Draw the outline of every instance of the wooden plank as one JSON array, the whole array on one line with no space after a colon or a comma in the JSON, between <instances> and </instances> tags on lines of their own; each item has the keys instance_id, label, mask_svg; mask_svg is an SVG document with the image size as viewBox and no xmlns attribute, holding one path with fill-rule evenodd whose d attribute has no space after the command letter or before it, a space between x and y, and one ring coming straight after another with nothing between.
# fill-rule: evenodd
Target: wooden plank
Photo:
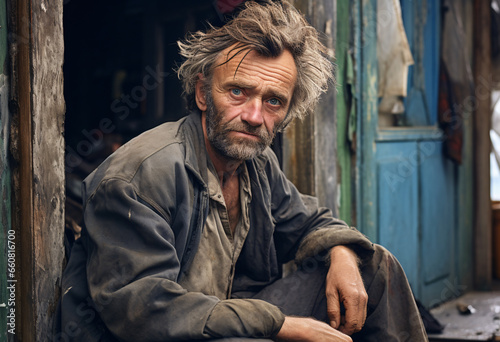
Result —
<instances>
[{"instance_id":1,"label":"wooden plank","mask_svg":"<svg viewBox=\"0 0 500 342\"><path fill-rule=\"evenodd\" d=\"M465 289L470 290L473 288L474 266L474 253L473 249L474 233L474 224L473 219L474 215L473 180L474 157L473 134L473 114L470 106L464 106L463 120L462 125L464 132L462 158L462 166L458 168L457 199L457 216L458 220L457 241L456 248L458 252L456 257L457 273L458 283ZM462 1L462 8L465 37L464 48L467 57L472 51L472 23L473 19L472 10L473 2L469 1Z\"/></svg>"},{"instance_id":2,"label":"wooden plank","mask_svg":"<svg viewBox=\"0 0 500 342\"><path fill-rule=\"evenodd\" d=\"M407 126L418 126L435 125L437 121L437 109L440 48L440 35L435 33L440 32L441 22L441 1L436 0L434 1L404 1L401 3L402 7L402 13L405 30L411 49L415 64L409 68L408 77L408 95L405 101L406 111L405 116Z\"/></svg>"},{"instance_id":3,"label":"wooden plank","mask_svg":"<svg viewBox=\"0 0 500 342\"><path fill-rule=\"evenodd\" d=\"M456 284L454 261L455 253L455 237L457 220L456 215L456 165L450 160L443 156L443 143L438 141L419 142L419 161L420 205L418 213L420 220L420 286L419 298L424 305L431 306L458 295L463 289Z\"/></svg>"},{"instance_id":4,"label":"wooden plank","mask_svg":"<svg viewBox=\"0 0 500 342\"><path fill-rule=\"evenodd\" d=\"M302 193L317 196L319 200L320 205L328 207L336 213L337 209L336 201L337 195L336 145L335 130L336 125L335 110L335 89L330 89L321 99L313 114L308 116L301 121L296 120L285 132L283 138L283 168L288 177ZM308 1L297 0L292 3L299 11L305 15L310 24L320 32L324 44L329 50L333 51L335 35L335 11L336 7L334 1L320 0L312 2Z\"/></svg>"},{"instance_id":5,"label":"wooden plank","mask_svg":"<svg viewBox=\"0 0 500 342\"><path fill-rule=\"evenodd\" d=\"M492 263L491 240L492 236L491 225L490 175L490 145L489 132L491 125L491 93L492 89L491 80L491 45L490 36L491 18L489 1L474 0L474 61L473 65L475 88L476 109L474 117L474 142L475 150L474 157L475 172L474 176L475 190L474 196L475 212L474 226L475 230L475 281L478 289L487 289L491 286L492 276Z\"/></svg>"},{"instance_id":6,"label":"wooden plank","mask_svg":"<svg viewBox=\"0 0 500 342\"><path fill-rule=\"evenodd\" d=\"M15 2L13 7L12 50L12 94L13 122L11 129L13 145L11 149L19 167L14 173L14 202L16 206L13 221L19 243L16 277L18 281L16 321L16 340L28 341L52 341L52 318L57 305L61 274L64 257L63 241L64 225L64 108L62 67L63 61L62 2L57 2L48 6L43 0L21 0Z\"/></svg>"},{"instance_id":7,"label":"wooden plank","mask_svg":"<svg viewBox=\"0 0 500 342\"><path fill-rule=\"evenodd\" d=\"M33 200L32 196L33 170L31 105L31 74L30 53L31 5L29 0L21 0L17 2L16 13L15 43L17 48L15 75L16 81L17 119L17 135L19 147L19 175L16 179L15 188L19 189L16 200L19 211L15 226L17 235L20 241L20 247L24 253L17 254L18 264L18 270L16 279L20 280L16 298L18 310L16 317L19 328L16 334L23 341L34 341L35 324L27 322L35 322L35 301L33 293L33 266L34 261L33 248ZM14 126L12 133L16 130Z\"/></svg>"},{"instance_id":8,"label":"wooden plank","mask_svg":"<svg viewBox=\"0 0 500 342\"><path fill-rule=\"evenodd\" d=\"M32 292L34 296L35 340L40 341L52 340L52 318L57 306L60 282L64 259L63 235L64 231L65 176L64 171L64 124L65 106L63 92L63 72L64 50L63 27L63 1L48 3L43 0L32 0L32 45L31 56L32 72L31 117L32 121L33 185L32 191L33 207L33 230L32 241L33 263L31 267L33 274ZM28 325L27 321L22 325Z\"/></svg>"},{"instance_id":9,"label":"wooden plank","mask_svg":"<svg viewBox=\"0 0 500 342\"><path fill-rule=\"evenodd\" d=\"M301 121L296 121L289 126L284 133L283 146L283 168L288 178L297 188L301 193L315 195L314 172L314 157L313 116L309 115Z\"/></svg>"},{"instance_id":10,"label":"wooden plank","mask_svg":"<svg viewBox=\"0 0 500 342\"><path fill-rule=\"evenodd\" d=\"M7 231L11 228L0 221L0 283L2 286L0 289L0 340L5 341L7 338L7 316L9 312L7 285ZM0 116L3 117L8 114L4 112L8 98L7 93L6 76L0 73ZM5 192L4 184L7 185L7 179L10 180L10 177L5 177L2 173L1 180L0 196L7 195L9 199L1 204L0 205L0 210L9 216L5 216L10 218L10 212L5 211L6 207L10 206L10 192L6 193ZM4 166L6 160L3 153L0 157L0 162ZM3 140L0 140L3 146Z\"/></svg>"},{"instance_id":11,"label":"wooden plank","mask_svg":"<svg viewBox=\"0 0 500 342\"><path fill-rule=\"evenodd\" d=\"M348 133L348 106L347 99L349 95L345 77L346 67L350 44L350 3L346 1L337 1L337 19L336 60L337 68L336 73L337 89L338 93L336 98L337 122L337 155L339 168L338 177L340 186L339 217L349 224L354 224L352 203L354 196L354 192L352 172L352 165L351 149L348 142L347 131ZM354 105L354 99L352 99L352 105Z\"/></svg>"},{"instance_id":12,"label":"wooden plank","mask_svg":"<svg viewBox=\"0 0 500 342\"><path fill-rule=\"evenodd\" d=\"M379 231L379 242L396 256L404 269L411 285L415 291L419 286L419 244L415 243L419 237L419 227L421 218L418 214L419 202L419 194L418 190L419 180L418 166L412 161L420 156L416 141L411 142L389 142L379 143L377 147L377 182L378 186L377 197L377 224Z\"/></svg>"},{"instance_id":13,"label":"wooden plank","mask_svg":"<svg viewBox=\"0 0 500 342\"><path fill-rule=\"evenodd\" d=\"M379 130L377 136L377 142L388 141L412 141L435 140L440 140L444 138L442 130L435 126L427 126L423 127L398 127L384 128L383 130Z\"/></svg>"},{"instance_id":14,"label":"wooden plank","mask_svg":"<svg viewBox=\"0 0 500 342\"><path fill-rule=\"evenodd\" d=\"M314 138L313 133L314 119L313 115L309 115L301 121L295 120L286 130L283 135L283 169L288 178L298 189L302 193L311 195L315 195L314 172ZM310 7L308 1L296 0L291 2L297 9L307 17Z\"/></svg>"},{"instance_id":15,"label":"wooden plank","mask_svg":"<svg viewBox=\"0 0 500 342\"><path fill-rule=\"evenodd\" d=\"M314 133L315 172L314 177L315 194L319 201L320 205L330 208L333 212L335 216L338 216L337 189L337 154L336 125L337 123L335 101L336 103L336 90L332 84L327 92L322 95L314 114ZM320 33L320 39L327 49L330 61L334 63L334 51L336 32L336 1L318 0L313 3L311 23Z\"/></svg>"},{"instance_id":16,"label":"wooden plank","mask_svg":"<svg viewBox=\"0 0 500 342\"><path fill-rule=\"evenodd\" d=\"M357 31L355 43L356 64L358 68L357 75L358 88L356 92L359 96L358 103L358 118L359 125L357 131L359 149L357 155L358 174L357 179L357 216L358 228L374 242L378 241L377 215L376 210L377 206L375 193L377 185L375 172L373 172L375 165L374 157L376 152L375 136L378 119L378 100L377 96L378 86L377 74L378 70L377 61L377 39L376 35L377 29L376 24L377 0L359 0L353 14Z\"/></svg>"},{"instance_id":17,"label":"wooden plank","mask_svg":"<svg viewBox=\"0 0 500 342\"><path fill-rule=\"evenodd\" d=\"M9 300L9 293L7 287L7 265L8 259L7 238L11 225L11 203L10 194L11 188L10 184L11 180L10 167L8 160L8 134L8 130L1 129L3 127L9 127L8 98L9 99L8 93L7 60L7 21L6 4L5 0L0 0L0 198L2 198L0 205L0 284L2 284L0 290L0 340L5 341L7 340L8 321L7 317L10 313L11 306Z\"/></svg>"},{"instance_id":18,"label":"wooden plank","mask_svg":"<svg viewBox=\"0 0 500 342\"><path fill-rule=\"evenodd\" d=\"M2 286L0 289L0 340L7 341L7 325L8 321L7 317L10 313L9 293L7 289L7 264L8 260L7 247L7 238L11 225L11 201L10 194L11 188L10 181L11 183L10 165L8 161L8 130L1 129L1 127L9 127L8 99L9 101L8 91L9 85L8 81L7 58L7 9L5 0L0 0L0 127L0 197L2 200L0 203L0 283Z\"/></svg>"}]
</instances>

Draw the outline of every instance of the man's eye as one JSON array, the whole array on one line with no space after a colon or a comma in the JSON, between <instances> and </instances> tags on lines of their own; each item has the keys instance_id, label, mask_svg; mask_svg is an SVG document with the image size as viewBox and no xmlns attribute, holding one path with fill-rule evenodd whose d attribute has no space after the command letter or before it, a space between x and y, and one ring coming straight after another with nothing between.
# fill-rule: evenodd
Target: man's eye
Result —
<instances>
[{"instance_id":1,"label":"man's eye","mask_svg":"<svg viewBox=\"0 0 500 342\"><path fill-rule=\"evenodd\" d=\"M280 105L280 101L278 99L274 98L271 99L267 101L269 102L269 103L274 106Z\"/></svg>"},{"instance_id":2,"label":"man's eye","mask_svg":"<svg viewBox=\"0 0 500 342\"><path fill-rule=\"evenodd\" d=\"M232 89L231 90L232 94L238 96L242 94L242 91L240 89L234 88Z\"/></svg>"}]
</instances>

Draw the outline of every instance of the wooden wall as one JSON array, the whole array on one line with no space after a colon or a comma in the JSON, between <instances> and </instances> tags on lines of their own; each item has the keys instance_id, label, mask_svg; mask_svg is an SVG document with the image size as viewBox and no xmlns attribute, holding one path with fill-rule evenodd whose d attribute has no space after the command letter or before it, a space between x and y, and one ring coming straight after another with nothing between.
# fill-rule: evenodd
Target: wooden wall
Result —
<instances>
[{"instance_id":1,"label":"wooden wall","mask_svg":"<svg viewBox=\"0 0 500 342\"><path fill-rule=\"evenodd\" d=\"M297 120L284 132L283 147L283 168L288 177L302 193L309 194L317 197L320 204L333 210L334 214L338 215L337 192L336 127L335 101L336 91L332 84L327 93L323 95L313 114L308 116L302 121ZM322 41L328 49L331 60L334 61L334 51L336 32L336 1L318 0L319 1L294 0L294 4L306 17L310 24L318 30Z\"/></svg>"}]
</instances>

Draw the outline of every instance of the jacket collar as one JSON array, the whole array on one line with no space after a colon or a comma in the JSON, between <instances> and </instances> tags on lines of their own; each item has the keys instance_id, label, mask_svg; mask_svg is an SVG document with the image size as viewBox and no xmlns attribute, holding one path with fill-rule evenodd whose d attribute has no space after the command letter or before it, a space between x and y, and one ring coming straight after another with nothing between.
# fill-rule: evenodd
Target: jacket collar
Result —
<instances>
[{"instance_id":1,"label":"jacket collar","mask_svg":"<svg viewBox=\"0 0 500 342\"><path fill-rule=\"evenodd\" d=\"M178 134L183 135L183 140L185 144L186 151L185 156L185 166L198 178L206 189L208 182L207 157L207 153L201 120L201 113L198 111L194 111L188 115L180 126Z\"/></svg>"}]
</instances>

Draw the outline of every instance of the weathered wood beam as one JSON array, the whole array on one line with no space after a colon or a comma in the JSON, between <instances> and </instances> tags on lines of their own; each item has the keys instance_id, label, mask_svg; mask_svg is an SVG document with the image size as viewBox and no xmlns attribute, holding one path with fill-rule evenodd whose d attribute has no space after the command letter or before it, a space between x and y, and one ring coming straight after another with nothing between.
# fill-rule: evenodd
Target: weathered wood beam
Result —
<instances>
[{"instance_id":1,"label":"weathered wood beam","mask_svg":"<svg viewBox=\"0 0 500 342\"><path fill-rule=\"evenodd\" d=\"M30 37L31 23L31 5L29 0L18 0L17 4L16 19L16 30L14 36L17 53L13 79L16 79L16 86L12 91L17 94L17 116L15 120L18 124L16 132L13 137L18 139L19 157L18 183L14 186L19 189L16 201L19 209L16 229L16 233L19 238L17 258L19 261L16 268L16 279L19 279L16 299L19 304L17 306L19 310L16 314L17 334L22 341L34 341L35 325L28 322L35 322L35 313L33 309L35 302L33 287L34 276L33 271L34 256L33 251L34 226L33 217L33 199L32 195L33 177L32 127L31 112L31 41Z\"/></svg>"},{"instance_id":2,"label":"weathered wood beam","mask_svg":"<svg viewBox=\"0 0 500 342\"><path fill-rule=\"evenodd\" d=\"M63 94L63 74L62 69L64 52L62 14L63 1L54 2L49 5L44 0L11 0L12 15L11 48L12 66L12 99L13 123L11 127L12 143L12 152L18 168L14 171L15 209L13 217L14 226L19 239L17 253L18 260L16 270L17 287L16 340L25 341L52 341L52 319L57 305L61 274L64 258L63 238L64 230L64 118L65 108Z\"/></svg>"},{"instance_id":3,"label":"weathered wood beam","mask_svg":"<svg viewBox=\"0 0 500 342\"><path fill-rule=\"evenodd\" d=\"M32 92L31 96L33 172L33 262L32 266L34 279L32 286L36 302L35 311L35 341L52 340L52 319L58 304L61 275L64 261L64 248L63 244L64 224L65 189L64 128L65 108L63 82L64 43L63 34L63 1L48 2L43 0L32 0L32 48L31 52L32 68Z\"/></svg>"},{"instance_id":4,"label":"weathered wood beam","mask_svg":"<svg viewBox=\"0 0 500 342\"><path fill-rule=\"evenodd\" d=\"M336 153L336 124L335 89L332 85L328 92L323 95L313 114L308 116L301 121L297 120L286 130L283 139L283 167L287 176L297 187L303 193L318 197L320 205L330 208L336 215L338 211L337 202L337 176ZM293 4L319 32L322 43L328 48L332 63L334 59L333 55L336 33L336 1L328 0L309 1L303 0L294 0Z\"/></svg>"},{"instance_id":5,"label":"weathered wood beam","mask_svg":"<svg viewBox=\"0 0 500 342\"><path fill-rule=\"evenodd\" d=\"M474 189L475 219L474 217L475 239L475 284L478 289L485 290L491 288L492 276L492 249L491 245L492 233L490 187L490 142L489 133L491 126L491 93L492 89L491 78L491 6L490 1L474 0L474 30L473 65L475 89L476 109L474 116Z\"/></svg>"},{"instance_id":6,"label":"weathered wood beam","mask_svg":"<svg viewBox=\"0 0 500 342\"><path fill-rule=\"evenodd\" d=\"M283 168L287 176L298 189L302 193L315 196L315 183L314 179L315 169L314 138L314 115L310 115L301 120L295 120L285 131L283 137ZM309 19L312 11L312 4L308 1L300 0L296 0L292 2L295 7Z\"/></svg>"}]
</instances>

